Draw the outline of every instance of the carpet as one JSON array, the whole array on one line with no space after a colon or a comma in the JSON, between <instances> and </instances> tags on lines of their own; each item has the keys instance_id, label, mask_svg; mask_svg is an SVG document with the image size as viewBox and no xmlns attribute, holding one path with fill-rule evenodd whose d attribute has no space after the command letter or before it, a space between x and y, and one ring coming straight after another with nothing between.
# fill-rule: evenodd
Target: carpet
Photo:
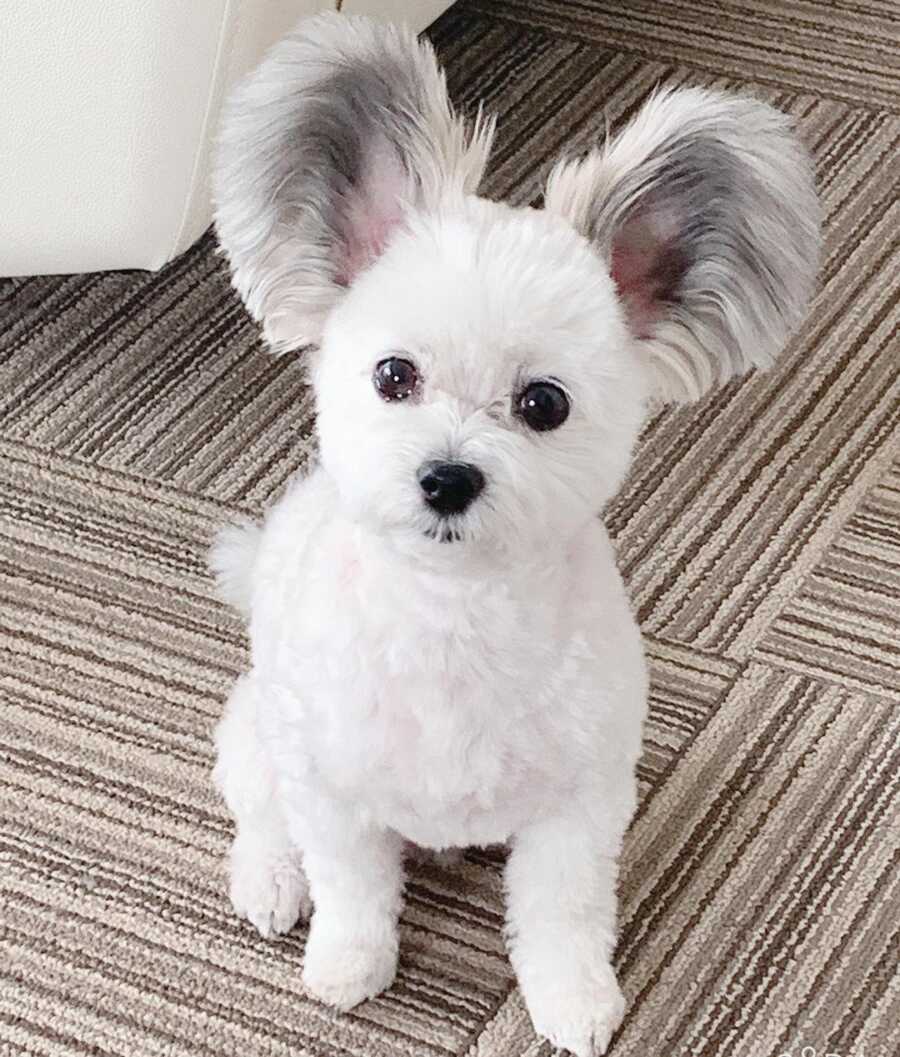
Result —
<instances>
[{"instance_id":1,"label":"carpet","mask_svg":"<svg viewBox=\"0 0 900 1057\"><path fill-rule=\"evenodd\" d=\"M696 406L653 414L626 484L605 514L645 634L652 671L652 704L640 769L641 803L623 854L618 968L630 1009L610 1051L618 1057L864 1057L900 1053L900 460L898 147L900 143L900 18L895 2L571 0L462 0L430 30L463 109L482 99L501 119L487 194L533 203L557 151L579 151L630 116L657 83L745 88L793 114L816 160L827 230L820 290L807 322L773 372L734 383ZM533 1037L503 949L501 850L470 851L462 866L418 865L409 876L397 985L347 1016L308 1000L300 984L304 931L267 943L230 912L222 868L231 825L210 784L211 734L231 682L247 661L242 626L214 597L203 554L215 527L235 513L259 514L313 450L311 400L297 361L266 356L208 236L164 270L0 281L0 1055L212 1057L544 1057L551 1049Z\"/></svg>"}]
</instances>

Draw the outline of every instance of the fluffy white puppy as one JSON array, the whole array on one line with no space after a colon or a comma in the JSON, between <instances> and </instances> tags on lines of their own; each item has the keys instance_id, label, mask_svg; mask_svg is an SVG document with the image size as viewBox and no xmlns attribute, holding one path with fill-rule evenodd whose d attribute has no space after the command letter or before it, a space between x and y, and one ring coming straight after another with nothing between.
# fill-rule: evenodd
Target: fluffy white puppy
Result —
<instances>
[{"instance_id":1,"label":"fluffy white puppy","mask_svg":"<svg viewBox=\"0 0 900 1057\"><path fill-rule=\"evenodd\" d=\"M314 904L303 974L309 992L345 1010L389 987L396 972L405 840L435 848L508 841L508 935L512 961L537 1032L582 1057L603 1053L624 1012L611 962L615 940L617 857L633 810L647 683L639 634L598 513L623 479L649 396L689 400L747 368L768 365L805 309L816 269L819 215L807 160L782 115L754 100L697 90L657 93L615 141L581 160L561 162L549 177L543 209L515 209L476 197L494 129L482 119L469 130L452 110L431 48L410 34L363 20L326 16L303 22L236 91L226 111L215 178L218 232L238 290L276 352L305 346L318 405L319 463L272 508L263 526L225 530L211 559L226 595L249 619L253 666L235 685L217 734L216 782L237 822L230 866L233 906L265 935L286 930Z\"/></svg>"}]
</instances>

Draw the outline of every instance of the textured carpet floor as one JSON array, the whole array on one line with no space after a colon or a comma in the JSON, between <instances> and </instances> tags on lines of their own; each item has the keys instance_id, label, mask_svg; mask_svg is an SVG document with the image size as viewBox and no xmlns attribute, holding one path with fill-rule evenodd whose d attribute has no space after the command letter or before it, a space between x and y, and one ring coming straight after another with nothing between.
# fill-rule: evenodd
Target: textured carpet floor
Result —
<instances>
[{"instance_id":1,"label":"textured carpet floor","mask_svg":"<svg viewBox=\"0 0 900 1057\"><path fill-rule=\"evenodd\" d=\"M630 1013L612 1048L616 1057L700 1055L890 1057L900 1052L900 635L900 518L898 292L900 93L897 5L869 0L813 2L467 0L433 27L455 97L467 106L483 97L502 119L489 193L533 201L549 159L560 147L581 148L631 113L658 82L744 86L794 114L817 162L828 231L821 290L808 323L773 374L747 379L694 408L660 413L649 423L631 476L607 516L647 639L653 672L652 711L641 770L642 803L624 852L619 963ZM202 556L213 527L234 511L260 512L311 452L310 400L297 364L264 356L208 238L162 273L35 278L0 288L0 1053L144 1057L312 1055L526 1057L549 1052L532 1036L503 951L500 853L471 852L462 868L418 867L409 881L399 981L389 993L344 1017L307 1000L299 984L304 933L265 943L229 912L221 872L230 826L210 787L211 733L229 685L246 660L241 627L214 599Z\"/></svg>"}]
</instances>

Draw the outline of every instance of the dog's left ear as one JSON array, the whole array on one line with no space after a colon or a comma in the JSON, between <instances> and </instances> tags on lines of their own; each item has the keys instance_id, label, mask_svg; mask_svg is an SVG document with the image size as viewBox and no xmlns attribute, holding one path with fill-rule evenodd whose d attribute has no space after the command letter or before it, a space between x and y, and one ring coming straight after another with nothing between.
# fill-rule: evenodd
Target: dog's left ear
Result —
<instances>
[{"instance_id":1,"label":"dog's left ear","mask_svg":"<svg viewBox=\"0 0 900 1057\"><path fill-rule=\"evenodd\" d=\"M611 271L638 350L650 372L654 394L667 400L695 400L711 387L754 366L768 366L804 313L814 285L820 245L819 212L810 163L783 114L755 100L697 89L657 93L610 146L579 161L559 163L551 174L545 196L546 209L563 215L590 240Z\"/></svg>"},{"instance_id":2,"label":"dog's left ear","mask_svg":"<svg viewBox=\"0 0 900 1057\"><path fill-rule=\"evenodd\" d=\"M331 13L301 21L293 33L276 45L235 91L225 108L213 176L217 234L232 268L234 284L276 353L318 343L327 316L356 275L376 259L408 210L434 208L447 194L475 192L486 163L494 126L479 119L471 131L453 110L432 48L404 29Z\"/></svg>"}]
</instances>

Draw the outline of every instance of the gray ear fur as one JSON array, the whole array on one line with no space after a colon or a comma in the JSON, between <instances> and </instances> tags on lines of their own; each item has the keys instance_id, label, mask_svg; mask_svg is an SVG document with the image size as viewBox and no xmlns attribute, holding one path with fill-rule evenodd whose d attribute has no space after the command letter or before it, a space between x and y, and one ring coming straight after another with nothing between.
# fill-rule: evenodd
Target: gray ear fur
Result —
<instances>
[{"instance_id":1,"label":"gray ear fur","mask_svg":"<svg viewBox=\"0 0 900 1057\"><path fill-rule=\"evenodd\" d=\"M276 353L318 342L327 315L356 274L376 257L408 208L431 209L447 194L475 191L487 160L494 126L479 119L471 132L451 108L432 48L406 30L363 19L328 14L302 21L236 89L225 107L213 176L216 231L232 268L233 282L254 318L262 322L265 338Z\"/></svg>"},{"instance_id":2,"label":"gray ear fur","mask_svg":"<svg viewBox=\"0 0 900 1057\"><path fill-rule=\"evenodd\" d=\"M803 316L814 286L820 246L819 212L810 163L783 114L753 99L697 89L658 92L612 143L579 161L560 162L551 174L545 196L546 208L565 216L592 243L610 268L638 346L650 372L656 395L668 400L695 400L711 387L754 366L767 367Z\"/></svg>"}]
</instances>

